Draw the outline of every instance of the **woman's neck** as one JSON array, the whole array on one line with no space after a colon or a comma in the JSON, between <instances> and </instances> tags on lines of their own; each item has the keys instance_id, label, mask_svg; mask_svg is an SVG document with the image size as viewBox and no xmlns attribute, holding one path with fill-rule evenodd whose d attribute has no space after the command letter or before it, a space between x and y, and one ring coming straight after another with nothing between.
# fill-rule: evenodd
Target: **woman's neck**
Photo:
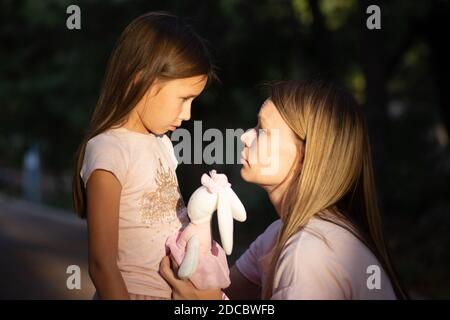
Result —
<instances>
[{"instance_id":1,"label":"woman's neck","mask_svg":"<svg viewBox=\"0 0 450 320\"><path fill-rule=\"evenodd\" d=\"M287 187L283 182L282 184L274 186L265 186L263 187L266 191L268 194L270 200L276 211L278 216L282 219L282 210L283 212L282 204L284 195L286 191Z\"/></svg>"}]
</instances>

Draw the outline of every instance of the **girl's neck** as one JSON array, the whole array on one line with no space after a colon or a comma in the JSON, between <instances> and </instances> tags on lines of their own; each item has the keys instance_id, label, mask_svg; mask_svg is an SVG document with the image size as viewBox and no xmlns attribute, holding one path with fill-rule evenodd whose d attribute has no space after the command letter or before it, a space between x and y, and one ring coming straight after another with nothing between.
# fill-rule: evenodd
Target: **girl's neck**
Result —
<instances>
[{"instance_id":1,"label":"girl's neck","mask_svg":"<svg viewBox=\"0 0 450 320\"><path fill-rule=\"evenodd\" d=\"M142 121L137 113L135 108L130 114L128 120L121 126L131 131L134 131L143 134L152 134L145 127L142 122Z\"/></svg>"}]
</instances>

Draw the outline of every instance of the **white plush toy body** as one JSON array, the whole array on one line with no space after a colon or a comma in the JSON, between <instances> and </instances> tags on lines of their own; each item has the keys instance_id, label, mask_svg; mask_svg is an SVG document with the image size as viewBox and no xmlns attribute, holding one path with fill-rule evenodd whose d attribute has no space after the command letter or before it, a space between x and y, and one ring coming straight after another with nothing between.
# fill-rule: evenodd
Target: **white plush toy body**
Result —
<instances>
[{"instance_id":1,"label":"white plush toy body","mask_svg":"<svg viewBox=\"0 0 450 320\"><path fill-rule=\"evenodd\" d=\"M179 266L178 277L182 279L190 279L195 286L200 289L215 288L227 288L230 283L228 266L226 256L231 254L233 246L233 218L241 222L246 221L246 212L244 206L231 188L226 175L217 173L214 169L209 176L204 173L201 179L202 186L193 193L188 203L187 210L190 222L184 229L171 236L167 239L166 244L173 258ZM211 238L211 219L213 214L217 209L219 229L223 248Z\"/></svg>"}]
</instances>

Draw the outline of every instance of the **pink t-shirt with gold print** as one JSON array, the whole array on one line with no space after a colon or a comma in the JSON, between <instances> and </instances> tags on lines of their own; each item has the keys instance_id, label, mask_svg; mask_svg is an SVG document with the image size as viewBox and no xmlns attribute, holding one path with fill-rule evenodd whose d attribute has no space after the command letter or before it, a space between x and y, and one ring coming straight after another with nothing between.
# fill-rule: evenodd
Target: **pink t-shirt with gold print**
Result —
<instances>
[{"instance_id":1,"label":"pink t-shirt with gold print","mask_svg":"<svg viewBox=\"0 0 450 320\"><path fill-rule=\"evenodd\" d=\"M165 248L165 241L172 234L188 223L186 208L180 192L176 175L177 162L170 139L165 135L143 134L123 128L114 128L106 131L94 137L88 141L80 175L83 180L85 187L92 172L96 169L107 170L115 175L122 185L120 203L118 253L117 264L125 282L129 293L168 298L171 298L171 288L163 278L158 273L160 261L166 253Z\"/></svg>"}]
</instances>

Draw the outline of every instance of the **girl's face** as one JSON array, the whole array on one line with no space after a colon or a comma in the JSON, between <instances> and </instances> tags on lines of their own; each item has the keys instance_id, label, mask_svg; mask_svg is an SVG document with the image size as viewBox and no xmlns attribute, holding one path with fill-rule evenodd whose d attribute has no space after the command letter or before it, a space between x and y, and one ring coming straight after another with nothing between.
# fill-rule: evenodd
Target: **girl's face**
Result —
<instances>
[{"instance_id":1,"label":"girl's face","mask_svg":"<svg viewBox=\"0 0 450 320\"><path fill-rule=\"evenodd\" d=\"M198 76L164 81L156 80L135 108L138 116L146 130L158 135L163 134L170 130L173 131L181 125L182 121L186 121L190 119L192 102L204 89L207 82L207 77L203 75Z\"/></svg>"},{"instance_id":2,"label":"girl's face","mask_svg":"<svg viewBox=\"0 0 450 320\"><path fill-rule=\"evenodd\" d=\"M244 180L261 186L267 188L275 187L279 185L287 178L293 167L294 162L301 158L300 153L303 144L284 120L272 101L268 99L263 104L258 115L258 125L244 133L241 137L244 147L241 156L241 161L243 165L241 169L241 175Z\"/></svg>"}]
</instances>

